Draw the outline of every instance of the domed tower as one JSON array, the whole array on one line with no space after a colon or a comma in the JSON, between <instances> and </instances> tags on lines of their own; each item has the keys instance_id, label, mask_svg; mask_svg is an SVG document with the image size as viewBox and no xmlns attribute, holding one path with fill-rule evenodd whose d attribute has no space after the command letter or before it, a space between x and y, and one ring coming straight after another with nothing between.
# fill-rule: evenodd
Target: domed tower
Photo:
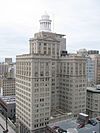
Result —
<instances>
[{"instance_id":1,"label":"domed tower","mask_svg":"<svg viewBox=\"0 0 100 133\"><path fill-rule=\"evenodd\" d=\"M51 32L51 20L49 19L50 17L45 11L45 14L41 16L41 19L39 20L40 24L40 31Z\"/></svg>"}]
</instances>

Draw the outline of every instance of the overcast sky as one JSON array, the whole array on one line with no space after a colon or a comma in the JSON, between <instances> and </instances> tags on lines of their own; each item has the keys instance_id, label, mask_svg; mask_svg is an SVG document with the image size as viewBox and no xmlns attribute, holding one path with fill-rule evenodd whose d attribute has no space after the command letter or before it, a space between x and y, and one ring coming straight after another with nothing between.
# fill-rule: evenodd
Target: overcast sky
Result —
<instances>
[{"instance_id":1,"label":"overcast sky","mask_svg":"<svg viewBox=\"0 0 100 133\"><path fill-rule=\"evenodd\" d=\"M57 33L65 34L66 36L67 44L66 42L66 47L69 52L74 52L81 48L92 49L100 50L100 0L0 0L0 60L5 57L11 57L15 58L18 54L28 53L29 49L29 38L33 37L35 33L39 31L39 20L44 13L46 11L50 16L54 23L54 29L52 26L53 31Z\"/></svg>"}]
</instances>

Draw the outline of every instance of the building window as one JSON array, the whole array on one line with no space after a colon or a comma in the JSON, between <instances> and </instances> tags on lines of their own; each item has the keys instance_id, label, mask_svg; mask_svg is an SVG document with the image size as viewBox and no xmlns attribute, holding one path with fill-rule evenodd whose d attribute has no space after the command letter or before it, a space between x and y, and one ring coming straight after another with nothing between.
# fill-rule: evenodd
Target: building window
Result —
<instances>
[{"instance_id":1,"label":"building window","mask_svg":"<svg viewBox=\"0 0 100 133\"><path fill-rule=\"evenodd\" d=\"M44 43L44 47L45 46L48 44Z\"/></svg>"}]
</instances>

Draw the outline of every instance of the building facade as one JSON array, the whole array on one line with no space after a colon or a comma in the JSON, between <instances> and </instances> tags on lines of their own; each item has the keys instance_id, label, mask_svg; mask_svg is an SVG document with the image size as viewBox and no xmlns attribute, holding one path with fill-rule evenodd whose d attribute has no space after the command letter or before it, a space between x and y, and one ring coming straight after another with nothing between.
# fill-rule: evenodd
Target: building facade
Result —
<instances>
[{"instance_id":1,"label":"building facade","mask_svg":"<svg viewBox=\"0 0 100 133\"><path fill-rule=\"evenodd\" d=\"M35 34L34 33L34 38L29 39L30 45L30 50L29 54L19 55L17 56L16 61L16 113L18 129L18 133L34 133L38 132L38 129L40 129L40 133L42 133L41 129L45 127L49 122L51 116L54 115L56 110L59 110L63 112L72 112L75 116L80 112L85 112L86 106L86 67L85 60L83 57L75 55L68 55L66 49L66 40L64 37L65 35L53 33L49 31L51 31L51 20L50 20L48 15L47 14L43 15L40 21L40 32Z\"/></svg>"},{"instance_id":2,"label":"building facade","mask_svg":"<svg viewBox=\"0 0 100 133\"><path fill-rule=\"evenodd\" d=\"M12 58L5 58L5 63L10 64L12 63Z\"/></svg>"},{"instance_id":3,"label":"building facade","mask_svg":"<svg viewBox=\"0 0 100 133\"><path fill-rule=\"evenodd\" d=\"M8 69L8 64L6 63L0 63L0 77L5 77L3 76L7 75Z\"/></svg>"},{"instance_id":4,"label":"building facade","mask_svg":"<svg viewBox=\"0 0 100 133\"><path fill-rule=\"evenodd\" d=\"M73 54L74 55L68 55L60 58L59 63L58 80L59 99L59 108L63 110L61 111L68 112L72 112L72 114L74 114L75 118L81 112L85 113L86 111L86 61L82 56L78 56Z\"/></svg>"},{"instance_id":5,"label":"building facade","mask_svg":"<svg viewBox=\"0 0 100 133\"><path fill-rule=\"evenodd\" d=\"M88 56L87 58L86 56L86 63L87 77L87 86L94 86L96 84L95 79L95 62L96 61L92 60L92 58Z\"/></svg>"},{"instance_id":6,"label":"building facade","mask_svg":"<svg viewBox=\"0 0 100 133\"><path fill-rule=\"evenodd\" d=\"M95 72L96 70L95 75L96 84L100 84L100 54L98 55L96 55L95 58Z\"/></svg>"},{"instance_id":7,"label":"building facade","mask_svg":"<svg viewBox=\"0 0 100 133\"><path fill-rule=\"evenodd\" d=\"M87 102L85 103L87 103L86 107L86 111L89 116L90 117L94 118L95 117L100 116L100 85L96 85L98 86L91 87L87 87Z\"/></svg>"},{"instance_id":8,"label":"building facade","mask_svg":"<svg viewBox=\"0 0 100 133\"><path fill-rule=\"evenodd\" d=\"M15 95L15 78L2 78L1 80L1 84L0 88L1 92L1 96L8 96Z\"/></svg>"},{"instance_id":9,"label":"building facade","mask_svg":"<svg viewBox=\"0 0 100 133\"><path fill-rule=\"evenodd\" d=\"M15 72L16 68L15 70L16 66L16 63L12 62L12 58L5 58L5 62L1 62L0 65L0 78L6 77L6 78L10 77L11 78L15 78Z\"/></svg>"},{"instance_id":10,"label":"building facade","mask_svg":"<svg viewBox=\"0 0 100 133\"><path fill-rule=\"evenodd\" d=\"M98 53L96 50L96 52L93 50L94 51L90 50L92 51L88 51L85 49L79 49L81 50L77 51L77 54L82 56L82 57L86 58L86 68L87 82L87 86L94 86L96 84L95 75L95 60L91 58L90 54L93 54L94 56L94 53Z\"/></svg>"},{"instance_id":11,"label":"building facade","mask_svg":"<svg viewBox=\"0 0 100 133\"><path fill-rule=\"evenodd\" d=\"M4 63L0 63L0 95L6 96L15 95L15 69L16 71L15 67L16 69L16 64L12 62L12 58L5 58L5 62Z\"/></svg>"},{"instance_id":12,"label":"building facade","mask_svg":"<svg viewBox=\"0 0 100 133\"><path fill-rule=\"evenodd\" d=\"M1 112L6 118L6 114L7 116L11 121L12 119L14 123L15 121L16 107L16 103L15 96L3 96L1 97L0 98L0 102L2 106L3 103L6 107L7 108L7 112L6 113L5 109L1 106Z\"/></svg>"},{"instance_id":13,"label":"building facade","mask_svg":"<svg viewBox=\"0 0 100 133\"><path fill-rule=\"evenodd\" d=\"M99 51L94 50L90 50L92 51L89 51L89 56L92 60L93 62L94 60L95 67L95 71L94 69L95 74L94 78L95 76L95 82L96 86L98 84L100 84L100 56Z\"/></svg>"}]
</instances>

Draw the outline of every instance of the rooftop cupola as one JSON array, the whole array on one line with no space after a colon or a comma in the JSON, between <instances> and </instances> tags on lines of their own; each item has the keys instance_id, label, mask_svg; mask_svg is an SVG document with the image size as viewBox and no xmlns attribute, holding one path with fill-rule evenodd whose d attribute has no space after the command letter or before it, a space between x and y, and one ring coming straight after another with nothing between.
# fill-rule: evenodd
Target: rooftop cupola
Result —
<instances>
[{"instance_id":1,"label":"rooftop cupola","mask_svg":"<svg viewBox=\"0 0 100 133\"><path fill-rule=\"evenodd\" d=\"M49 19L50 17L45 11L45 14L41 16L41 19L39 20L40 24L40 31L50 32L51 30L51 20Z\"/></svg>"}]
</instances>

